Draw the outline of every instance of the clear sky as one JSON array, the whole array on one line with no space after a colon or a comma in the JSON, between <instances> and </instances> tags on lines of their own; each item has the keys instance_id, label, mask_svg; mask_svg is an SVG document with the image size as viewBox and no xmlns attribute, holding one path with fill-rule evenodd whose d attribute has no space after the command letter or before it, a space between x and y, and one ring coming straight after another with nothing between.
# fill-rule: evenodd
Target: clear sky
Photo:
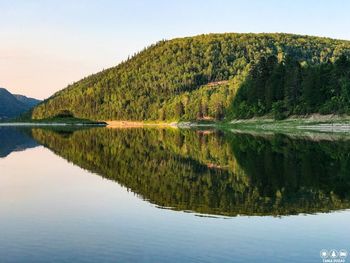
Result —
<instances>
[{"instance_id":1,"label":"clear sky","mask_svg":"<svg viewBox=\"0 0 350 263\"><path fill-rule=\"evenodd\" d=\"M77 0L0 0L0 85L15 93L20 93L39 98L45 98L85 76L115 65L146 46L162 39L216 32L284 32L323 36L350 40L350 1L344 0L195 0Z\"/></svg>"}]
</instances>

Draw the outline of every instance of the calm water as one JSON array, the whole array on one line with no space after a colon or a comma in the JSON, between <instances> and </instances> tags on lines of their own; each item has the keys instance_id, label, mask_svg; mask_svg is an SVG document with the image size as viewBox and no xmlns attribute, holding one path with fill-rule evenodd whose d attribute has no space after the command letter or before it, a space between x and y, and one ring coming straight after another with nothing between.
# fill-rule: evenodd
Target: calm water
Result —
<instances>
[{"instance_id":1,"label":"calm water","mask_svg":"<svg viewBox=\"0 0 350 263\"><path fill-rule=\"evenodd\" d=\"M325 134L293 137L284 135L257 135L228 132L163 129L118 129L97 128L81 130L57 129L21 129L0 127L0 262L322 262L319 254L321 249L350 249L350 139L331 136Z\"/></svg>"}]
</instances>

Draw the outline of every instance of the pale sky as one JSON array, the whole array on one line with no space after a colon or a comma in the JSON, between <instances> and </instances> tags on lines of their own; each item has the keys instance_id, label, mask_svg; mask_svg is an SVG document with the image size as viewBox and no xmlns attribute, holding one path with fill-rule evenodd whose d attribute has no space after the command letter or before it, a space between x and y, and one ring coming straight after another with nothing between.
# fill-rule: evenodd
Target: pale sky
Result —
<instances>
[{"instance_id":1,"label":"pale sky","mask_svg":"<svg viewBox=\"0 0 350 263\"><path fill-rule=\"evenodd\" d=\"M83 77L115 65L134 53L159 40L208 33L231 32L281 32L314 35L350 40L350 1L344 0L229 0L107 0L0 0L0 87L4 87L12 92L43 99Z\"/></svg>"}]
</instances>

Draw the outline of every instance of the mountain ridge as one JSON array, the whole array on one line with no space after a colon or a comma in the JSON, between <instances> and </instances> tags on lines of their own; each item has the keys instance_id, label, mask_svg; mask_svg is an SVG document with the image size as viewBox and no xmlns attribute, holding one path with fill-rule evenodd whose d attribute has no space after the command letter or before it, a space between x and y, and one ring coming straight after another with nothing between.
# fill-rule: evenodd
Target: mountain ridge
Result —
<instances>
[{"instance_id":1,"label":"mountain ridge","mask_svg":"<svg viewBox=\"0 0 350 263\"><path fill-rule=\"evenodd\" d=\"M33 108L35 106L41 101L36 99L30 98L23 95L14 94L10 93L7 89L0 87L0 120L3 119L8 119L12 118L17 117Z\"/></svg>"}]
</instances>

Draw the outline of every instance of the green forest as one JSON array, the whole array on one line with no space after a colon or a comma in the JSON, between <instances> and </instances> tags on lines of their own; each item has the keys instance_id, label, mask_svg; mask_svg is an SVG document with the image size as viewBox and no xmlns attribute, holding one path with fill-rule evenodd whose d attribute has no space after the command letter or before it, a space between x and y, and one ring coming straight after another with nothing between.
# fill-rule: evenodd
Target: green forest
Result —
<instances>
[{"instance_id":1,"label":"green forest","mask_svg":"<svg viewBox=\"0 0 350 263\"><path fill-rule=\"evenodd\" d=\"M290 115L303 115L313 113L329 114L333 113L340 114L350 114L350 61L343 54L340 58L336 59L334 63L330 61L316 65L311 65L307 63L301 63L291 57L287 57L279 64L276 56L262 57L252 70L250 75L241 86L233 102L232 110L236 118L249 118L255 116L262 116L272 112L275 119L282 119Z\"/></svg>"},{"instance_id":2,"label":"green forest","mask_svg":"<svg viewBox=\"0 0 350 263\"><path fill-rule=\"evenodd\" d=\"M294 139L285 135L263 136L256 137L248 134L235 134L230 132L170 129L113 129L97 128L73 131L66 128L57 128L53 130L48 129L33 129L32 134L33 138L60 156L81 167L108 179L116 181L142 198L158 206L178 210L193 211L199 213L231 216L242 215L272 215L277 216L304 213L326 212L350 208L350 177L348 172L350 167L350 140L334 141L330 140L316 141L299 138Z\"/></svg>"},{"instance_id":3,"label":"green forest","mask_svg":"<svg viewBox=\"0 0 350 263\"><path fill-rule=\"evenodd\" d=\"M134 55L117 66L87 77L58 92L34 109L31 115L33 119L49 118L67 110L78 118L97 120L135 120L139 121L152 120L174 121L183 120L221 120L237 118L248 118L259 115L272 114L278 119L294 114L303 114L316 112L324 114L331 113L349 113L348 103L349 99L349 72L350 42L326 38L288 34L245 34L228 33L224 34L212 34L161 41Z\"/></svg>"}]
</instances>

